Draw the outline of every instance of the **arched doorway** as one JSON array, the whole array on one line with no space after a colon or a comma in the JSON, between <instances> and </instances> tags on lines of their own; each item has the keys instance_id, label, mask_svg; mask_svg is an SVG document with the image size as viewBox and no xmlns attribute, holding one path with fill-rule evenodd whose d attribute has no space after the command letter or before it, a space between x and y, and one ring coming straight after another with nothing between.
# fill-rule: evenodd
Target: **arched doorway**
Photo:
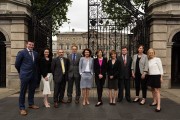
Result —
<instances>
[{"instance_id":1,"label":"arched doorway","mask_svg":"<svg viewBox=\"0 0 180 120\"><path fill-rule=\"evenodd\" d=\"M171 60L172 58L172 62L171 77L172 75L171 83L172 87L178 87L179 89L180 85L180 51L179 53L180 49L180 32L179 32L175 34L172 40L173 44L172 49L172 56Z\"/></svg>"},{"instance_id":2,"label":"arched doorway","mask_svg":"<svg viewBox=\"0 0 180 120\"><path fill-rule=\"evenodd\" d=\"M6 46L4 42L6 41L4 34L1 32L0 33L0 87L6 87Z\"/></svg>"}]
</instances>

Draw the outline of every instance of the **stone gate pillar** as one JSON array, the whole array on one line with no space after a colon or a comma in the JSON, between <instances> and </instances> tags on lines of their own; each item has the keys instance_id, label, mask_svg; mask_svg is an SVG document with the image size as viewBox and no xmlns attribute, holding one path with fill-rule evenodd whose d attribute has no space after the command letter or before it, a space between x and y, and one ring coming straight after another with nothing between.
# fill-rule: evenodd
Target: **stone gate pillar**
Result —
<instances>
[{"instance_id":1,"label":"stone gate pillar","mask_svg":"<svg viewBox=\"0 0 180 120\"><path fill-rule=\"evenodd\" d=\"M6 37L6 43L5 41L6 47L6 87L8 88L12 88L16 89L19 88L19 79L18 74L16 70L14 65L15 63L15 59L18 52L24 48L25 48L25 41L28 40L28 21L29 21L31 16L30 9L31 3L30 5L30 0L2 0L4 1L0 2L0 30Z\"/></svg>"},{"instance_id":2,"label":"stone gate pillar","mask_svg":"<svg viewBox=\"0 0 180 120\"><path fill-rule=\"evenodd\" d=\"M163 64L164 74L164 81L162 85L163 88L171 88L171 56L172 44L172 40L171 35L176 33L175 32L178 28L180 31L180 0L150 0L148 7L147 13L148 15L147 19L148 24L150 27L150 47L155 49L156 53L156 56L161 58Z\"/></svg>"}]
</instances>

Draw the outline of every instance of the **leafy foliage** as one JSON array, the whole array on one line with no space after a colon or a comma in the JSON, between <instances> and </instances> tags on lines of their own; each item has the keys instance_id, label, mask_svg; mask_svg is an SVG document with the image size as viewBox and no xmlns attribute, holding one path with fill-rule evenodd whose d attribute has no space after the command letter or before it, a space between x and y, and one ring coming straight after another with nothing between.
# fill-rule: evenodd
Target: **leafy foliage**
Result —
<instances>
[{"instance_id":1,"label":"leafy foliage","mask_svg":"<svg viewBox=\"0 0 180 120\"><path fill-rule=\"evenodd\" d=\"M130 23L139 17L139 13L143 13L138 9L144 10L145 7L144 0L101 0L103 7L103 11L107 13L109 16L109 18L115 21L117 25L117 26L121 27L118 29L122 29L120 28L126 26Z\"/></svg>"},{"instance_id":2,"label":"leafy foliage","mask_svg":"<svg viewBox=\"0 0 180 120\"><path fill-rule=\"evenodd\" d=\"M55 31L59 29L59 28L63 23L64 22L70 21L69 20L66 15L68 11L68 7L71 5L72 1L70 0L31 0L33 14L36 15L37 19L38 19L42 21L50 17L52 20L51 19L52 25L51 23L47 23L52 27L52 32L55 33Z\"/></svg>"}]
</instances>

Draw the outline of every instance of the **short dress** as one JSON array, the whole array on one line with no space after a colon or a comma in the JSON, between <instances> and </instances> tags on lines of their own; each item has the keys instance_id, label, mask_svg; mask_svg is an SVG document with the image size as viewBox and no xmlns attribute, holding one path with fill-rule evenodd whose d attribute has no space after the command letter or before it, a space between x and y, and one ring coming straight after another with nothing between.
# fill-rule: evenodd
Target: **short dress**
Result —
<instances>
[{"instance_id":1,"label":"short dress","mask_svg":"<svg viewBox=\"0 0 180 120\"><path fill-rule=\"evenodd\" d=\"M120 71L119 70L118 67L119 67L118 63L120 62L117 60L116 61L113 65L111 60L108 61L108 87L110 89L112 89L117 90L118 88L118 76L114 76L116 72ZM112 74L114 77L115 78L111 79L109 78Z\"/></svg>"}]
</instances>

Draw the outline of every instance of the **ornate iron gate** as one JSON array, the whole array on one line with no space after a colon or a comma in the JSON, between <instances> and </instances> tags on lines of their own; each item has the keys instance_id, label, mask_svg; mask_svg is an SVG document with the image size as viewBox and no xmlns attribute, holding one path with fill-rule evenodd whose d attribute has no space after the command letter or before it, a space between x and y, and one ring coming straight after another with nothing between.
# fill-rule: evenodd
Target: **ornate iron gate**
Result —
<instances>
[{"instance_id":1,"label":"ornate iron gate","mask_svg":"<svg viewBox=\"0 0 180 120\"><path fill-rule=\"evenodd\" d=\"M1 32L0 33L0 87L6 87L6 46L4 42L6 41L4 34Z\"/></svg>"},{"instance_id":2,"label":"ornate iron gate","mask_svg":"<svg viewBox=\"0 0 180 120\"><path fill-rule=\"evenodd\" d=\"M109 51L114 49L115 50L116 50L118 54L120 54L121 48L122 46L126 45L129 49L129 55L133 55L137 50L137 45L142 44L144 45L147 50L149 47L149 39L148 30L149 30L146 25L145 15L137 18L133 17L134 21L126 25L119 25L118 20L113 18L114 19L109 18L109 15L103 11L103 6L101 2L103 0L88 0L88 46L93 52L94 54L97 49L102 49L105 53L106 56L109 57ZM131 5L129 8L132 11L134 11L134 7L133 9ZM126 4L126 0L124 0L124 4L122 5L129 5L127 4ZM133 13L132 17L135 14L141 14L137 12L138 13ZM129 18L125 18L126 20L131 19Z\"/></svg>"},{"instance_id":3,"label":"ornate iron gate","mask_svg":"<svg viewBox=\"0 0 180 120\"><path fill-rule=\"evenodd\" d=\"M108 14L104 12L103 7L102 0L88 0L88 46L92 51L93 55L95 55L95 51L98 49L102 49L104 52L105 57L109 58L109 54L110 50L116 50L116 51L120 56L122 46L127 46L129 50L129 55L131 56L137 52L137 47L140 43L141 44L145 46L145 53L149 47L149 29L146 25L145 14L144 15L136 9L133 6L128 0L117 0L117 3L122 6L123 6L123 9L127 9L129 13L132 17L131 18L124 16L126 18L122 18L128 21L131 19L131 22L128 22L128 24L125 24L118 21L120 19L114 18L110 18ZM107 86L107 82L106 80L105 86ZM95 82L93 86L95 87Z\"/></svg>"}]
</instances>

